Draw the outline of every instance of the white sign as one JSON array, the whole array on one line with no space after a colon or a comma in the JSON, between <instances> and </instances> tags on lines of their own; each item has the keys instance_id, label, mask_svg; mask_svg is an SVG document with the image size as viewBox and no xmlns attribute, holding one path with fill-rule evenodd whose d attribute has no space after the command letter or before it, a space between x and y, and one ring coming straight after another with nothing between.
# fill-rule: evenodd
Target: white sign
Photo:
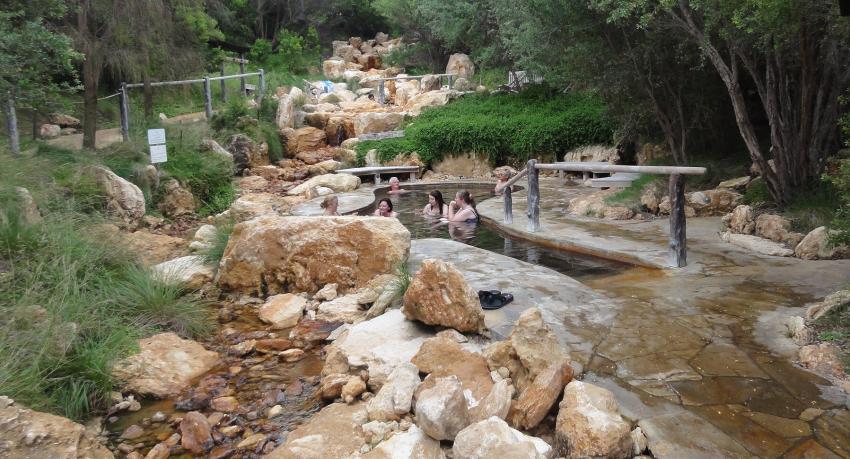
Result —
<instances>
[{"instance_id":1,"label":"white sign","mask_svg":"<svg viewBox=\"0 0 850 459\"><path fill-rule=\"evenodd\" d=\"M167 151L165 145L151 145L150 148L151 163L154 164L167 162Z\"/></svg>"},{"instance_id":2,"label":"white sign","mask_svg":"<svg viewBox=\"0 0 850 459\"><path fill-rule=\"evenodd\" d=\"M166 143L165 136L165 129L148 129L148 141L149 145L158 145Z\"/></svg>"}]
</instances>

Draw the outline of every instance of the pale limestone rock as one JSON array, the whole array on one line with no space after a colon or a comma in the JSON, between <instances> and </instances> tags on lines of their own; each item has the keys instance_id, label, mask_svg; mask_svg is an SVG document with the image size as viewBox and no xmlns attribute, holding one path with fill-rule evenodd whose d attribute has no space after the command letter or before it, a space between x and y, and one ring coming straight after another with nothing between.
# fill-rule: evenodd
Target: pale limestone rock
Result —
<instances>
[{"instance_id":1,"label":"pale limestone rock","mask_svg":"<svg viewBox=\"0 0 850 459\"><path fill-rule=\"evenodd\" d=\"M402 362L389 375L386 381L374 397L368 401L366 406L370 420L387 421L396 420L411 410L413 394L420 384L419 371L416 366L408 362Z\"/></svg>"},{"instance_id":2,"label":"pale limestone rock","mask_svg":"<svg viewBox=\"0 0 850 459\"><path fill-rule=\"evenodd\" d=\"M763 214L756 217L755 235L764 238L777 242L785 243L791 228L791 221L778 215L768 214Z\"/></svg>"},{"instance_id":3,"label":"pale limestone rock","mask_svg":"<svg viewBox=\"0 0 850 459\"><path fill-rule=\"evenodd\" d=\"M180 426L181 446L186 450L195 454L201 454L210 449L213 445L213 440L211 436L211 427L206 416L196 411L192 411L183 416Z\"/></svg>"},{"instance_id":4,"label":"pale limestone rock","mask_svg":"<svg viewBox=\"0 0 850 459\"><path fill-rule=\"evenodd\" d=\"M120 177L105 167L95 166L92 170L97 181L107 200L106 207L107 211L110 215L118 218L123 224L131 229L138 227L145 213L145 202L143 193L136 185Z\"/></svg>"},{"instance_id":5,"label":"pale limestone rock","mask_svg":"<svg viewBox=\"0 0 850 459\"><path fill-rule=\"evenodd\" d=\"M738 205L742 198L742 194L726 189L714 189L694 192L686 194L686 199L687 205L695 210L697 216L705 216L722 215L731 211Z\"/></svg>"},{"instance_id":6,"label":"pale limestone rock","mask_svg":"<svg viewBox=\"0 0 850 459\"><path fill-rule=\"evenodd\" d=\"M755 230L755 221L752 209L749 205L738 205L730 214L723 218L731 232L741 234L753 234Z\"/></svg>"},{"instance_id":7,"label":"pale limestone rock","mask_svg":"<svg viewBox=\"0 0 850 459\"><path fill-rule=\"evenodd\" d=\"M414 322L406 320L400 310L393 309L376 318L353 325L345 336L338 339L333 345L345 354L350 365L356 368L367 368L369 373L369 387L376 391L386 382L388 377L395 368L405 362L409 362L417 353L426 337L431 336Z\"/></svg>"},{"instance_id":8,"label":"pale limestone rock","mask_svg":"<svg viewBox=\"0 0 850 459\"><path fill-rule=\"evenodd\" d=\"M341 389L340 395L345 403L351 404L355 399L367 390L366 383L359 377L352 377L345 383Z\"/></svg>"},{"instance_id":9,"label":"pale limestone rock","mask_svg":"<svg viewBox=\"0 0 850 459\"><path fill-rule=\"evenodd\" d=\"M138 230L131 233L120 233L120 238L125 245L132 251L138 254L143 265L150 266L171 260L188 254L185 239L152 233L145 230Z\"/></svg>"},{"instance_id":10,"label":"pale limestone rock","mask_svg":"<svg viewBox=\"0 0 850 459\"><path fill-rule=\"evenodd\" d=\"M267 459L316 459L339 458L347 457L361 448L365 441L362 431L362 425L368 421L363 403L349 405L337 403L327 406L308 421L289 433L284 444L278 447L266 456Z\"/></svg>"},{"instance_id":11,"label":"pale limestone rock","mask_svg":"<svg viewBox=\"0 0 850 459\"><path fill-rule=\"evenodd\" d=\"M273 329L281 329L290 328L296 325L302 317L306 304L306 299L300 296L287 293L285 294L280 294L269 297L265 303L259 308L258 315L263 322L271 324Z\"/></svg>"},{"instance_id":12,"label":"pale limestone rock","mask_svg":"<svg viewBox=\"0 0 850 459\"><path fill-rule=\"evenodd\" d=\"M194 341L182 339L173 333L163 333L139 340L140 353L124 359L115 364L111 373L123 386L124 390L142 395L149 395L162 398L177 395L194 380L214 367L220 361L217 352L208 351Z\"/></svg>"},{"instance_id":13,"label":"pale limestone rock","mask_svg":"<svg viewBox=\"0 0 850 459\"><path fill-rule=\"evenodd\" d=\"M829 240L829 233L826 227L822 226L809 232L796 247L794 251L797 257L808 260L821 259L826 259L845 258L850 255L850 247L844 246L833 246Z\"/></svg>"},{"instance_id":14,"label":"pale limestone rock","mask_svg":"<svg viewBox=\"0 0 850 459\"><path fill-rule=\"evenodd\" d=\"M96 433L66 418L25 408L6 396L0 396L0 456L12 459L37 458L76 459L80 458L95 459L105 459L114 457L112 453L96 439Z\"/></svg>"},{"instance_id":15,"label":"pale limestone rock","mask_svg":"<svg viewBox=\"0 0 850 459\"><path fill-rule=\"evenodd\" d=\"M648 448L656 459L703 458L721 458L728 459L753 457L750 453L734 440L707 421L687 410L681 410L675 413L657 416L641 420L638 424L646 436Z\"/></svg>"},{"instance_id":16,"label":"pale limestone rock","mask_svg":"<svg viewBox=\"0 0 850 459\"><path fill-rule=\"evenodd\" d=\"M347 374L350 369L348 358L343 351L342 351L335 345L328 345L324 350L326 355L324 365L321 374L324 377L333 374Z\"/></svg>"},{"instance_id":17,"label":"pale limestone rock","mask_svg":"<svg viewBox=\"0 0 850 459\"><path fill-rule=\"evenodd\" d=\"M452 449L454 459L546 459L554 457L554 452L551 446L541 439L526 435L519 431L512 428L502 420L496 417L491 417L468 426L457 434Z\"/></svg>"},{"instance_id":18,"label":"pale limestone rock","mask_svg":"<svg viewBox=\"0 0 850 459\"><path fill-rule=\"evenodd\" d=\"M280 131L282 136L286 138L286 148L290 157L294 157L297 153L317 150L327 146L326 134L324 130L309 126L297 129L285 128Z\"/></svg>"},{"instance_id":19,"label":"pale limestone rock","mask_svg":"<svg viewBox=\"0 0 850 459\"><path fill-rule=\"evenodd\" d=\"M82 129L82 124L80 120L72 116L57 112L49 114L48 121L52 124L58 125L62 128L69 128Z\"/></svg>"},{"instance_id":20,"label":"pale limestone rock","mask_svg":"<svg viewBox=\"0 0 850 459\"><path fill-rule=\"evenodd\" d=\"M58 137L61 133L62 128L58 125L54 124L42 124L39 129L39 137L42 139L50 139Z\"/></svg>"},{"instance_id":21,"label":"pale limestone rock","mask_svg":"<svg viewBox=\"0 0 850 459\"><path fill-rule=\"evenodd\" d=\"M396 219L376 217L260 217L236 225L221 261L218 282L225 289L250 293L292 291L317 292L322 284L337 283L341 292L364 286L377 275L394 271L397 265L407 259L410 247L410 232Z\"/></svg>"},{"instance_id":22,"label":"pale limestone rock","mask_svg":"<svg viewBox=\"0 0 850 459\"><path fill-rule=\"evenodd\" d=\"M438 90L425 92L408 96L403 109L412 116L419 116L426 108L433 107L442 106L459 97L461 93L453 90Z\"/></svg>"},{"instance_id":23,"label":"pale limestone rock","mask_svg":"<svg viewBox=\"0 0 850 459\"><path fill-rule=\"evenodd\" d=\"M325 77L331 80L338 80L343 79L343 74L346 69L346 63L343 59L339 58L332 58L327 60L323 61L322 66L323 73Z\"/></svg>"},{"instance_id":24,"label":"pale limestone rock","mask_svg":"<svg viewBox=\"0 0 850 459\"><path fill-rule=\"evenodd\" d=\"M201 141L201 149L212 153L232 162L234 161L233 154L220 145L215 139L206 138Z\"/></svg>"},{"instance_id":25,"label":"pale limestone rock","mask_svg":"<svg viewBox=\"0 0 850 459\"><path fill-rule=\"evenodd\" d=\"M750 176L744 176L720 182L717 186L718 189L728 189L738 191L745 191L746 187L750 182L752 180Z\"/></svg>"},{"instance_id":26,"label":"pale limestone rock","mask_svg":"<svg viewBox=\"0 0 850 459\"><path fill-rule=\"evenodd\" d=\"M197 207L194 197L190 191L181 186L177 180L172 179L165 183L164 188L164 196L162 201L159 206L160 211L165 215L172 218L186 215L190 215L194 213Z\"/></svg>"},{"instance_id":27,"label":"pale limestone rock","mask_svg":"<svg viewBox=\"0 0 850 459\"><path fill-rule=\"evenodd\" d=\"M440 77L434 75L428 74L430 75L424 75L420 82L420 88L421 92L435 91L440 89Z\"/></svg>"},{"instance_id":28,"label":"pale limestone rock","mask_svg":"<svg viewBox=\"0 0 850 459\"><path fill-rule=\"evenodd\" d=\"M278 99L278 104L276 116L276 123L279 131L288 128L294 128L294 106L293 99L288 93L281 95Z\"/></svg>"},{"instance_id":29,"label":"pale limestone rock","mask_svg":"<svg viewBox=\"0 0 850 459\"><path fill-rule=\"evenodd\" d=\"M564 387L572 378L572 370L565 359L559 363L554 363L538 373L533 381L521 394L511 407L508 420L514 427L526 430L536 427L540 423L556 402Z\"/></svg>"},{"instance_id":30,"label":"pale limestone rock","mask_svg":"<svg viewBox=\"0 0 850 459\"><path fill-rule=\"evenodd\" d=\"M721 234L721 239L732 244L763 255L785 257L789 257L794 255L794 251L785 247L781 244L774 242L770 240L751 235L743 234L738 234L730 232L725 232Z\"/></svg>"},{"instance_id":31,"label":"pale limestone rock","mask_svg":"<svg viewBox=\"0 0 850 459\"><path fill-rule=\"evenodd\" d=\"M314 299L321 301L329 301L334 300L337 296L337 287L338 287L336 283L329 283L324 286L314 295Z\"/></svg>"},{"instance_id":32,"label":"pale limestone rock","mask_svg":"<svg viewBox=\"0 0 850 459\"><path fill-rule=\"evenodd\" d=\"M470 423L467 403L460 380L455 375L442 378L437 378L434 385L430 388L419 391L415 405L416 423L429 436L437 440L453 440L457 434Z\"/></svg>"},{"instance_id":33,"label":"pale limestone rock","mask_svg":"<svg viewBox=\"0 0 850 459\"><path fill-rule=\"evenodd\" d=\"M807 306L805 314L806 319L814 321L817 320L834 308L843 304L850 303L850 290L844 289L845 290L840 290L828 295L821 301Z\"/></svg>"},{"instance_id":34,"label":"pale limestone rock","mask_svg":"<svg viewBox=\"0 0 850 459\"><path fill-rule=\"evenodd\" d=\"M32 196L27 188L19 187L15 187L14 189L18 199L21 221L26 224L34 224L42 221L42 217Z\"/></svg>"},{"instance_id":35,"label":"pale limestone rock","mask_svg":"<svg viewBox=\"0 0 850 459\"><path fill-rule=\"evenodd\" d=\"M425 340L417 354L410 361L419 368L420 373L425 373L431 376L426 382L426 387L438 378L453 375L459 379L470 404L477 403L489 394L493 385L486 359L481 355L467 350L455 341L436 337Z\"/></svg>"},{"instance_id":36,"label":"pale limestone rock","mask_svg":"<svg viewBox=\"0 0 850 459\"><path fill-rule=\"evenodd\" d=\"M409 428L406 432L401 433L397 433L387 440L383 442L366 454L362 456L365 459L445 459L445 455L440 447L440 443L426 435L421 429L414 425Z\"/></svg>"},{"instance_id":37,"label":"pale limestone rock","mask_svg":"<svg viewBox=\"0 0 850 459\"><path fill-rule=\"evenodd\" d=\"M151 268L154 277L166 283L173 283L182 285L189 289L198 289L211 282L215 275L215 267L207 264L203 256L191 255L167 261L156 265Z\"/></svg>"},{"instance_id":38,"label":"pale limestone rock","mask_svg":"<svg viewBox=\"0 0 850 459\"><path fill-rule=\"evenodd\" d=\"M450 74L456 74L455 78L463 78L469 81L475 73L475 67L471 59L465 54L457 53L451 55L448 62L445 73Z\"/></svg>"},{"instance_id":39,"label":"pale limestone rock","mask_svg":"<svg viewBox=\"0 0 850 459\"><path fill-rule=\"evenodd\" d=\"M620 414L617 403L612 392L606 389L578 381L572 381L567 385L562 402L560 403L556 426L556 446L558 454L570 458L594 457L619 458L630 458L633 450L630 425Z\"/></svg>"},{"instance_id":40,"label":"pale limestone rock","mask_svg":"<svg viewBox=\"0 0 850 459\"><path fill-rule=\"evenodd\" d=\"M218 231L216 227L212 225L206 224L198 228L193 236L193 242L198 242L205 245L211 245L216 242L217 238Z\"/></svg>"},{"instance_id":41,"label":"pale limestone rock","mask_svg":"<svg viewBox=\"0 0 850 459\"><path fill-rule=\"evenodd\" d=\"M462 273L449 263L439 259L425 259L421 265L404 296L403 312L408 319L420 321L430 325L440 325L452 328L462 332L481 332L485 331L484 318L476 292L467 283Z\"/></svg>"},{"instance_id":42,"label":"pale limestone rock","mask_svg":"<svg viewBox=\"0 0 850 459\"><path fill-rule=\"evenodd\" d=\"M324 377L319 388L319 392L322 398L328 400L333 400L340 397L342 393L342 388L353 378L360 378L346 374L331 374Z\"/></svg>"},{"instance_id":43,"label":"pale limestone rock","mask_svg":"<svg viewBox=\"0 0 850 459\"><path fill-rule=\"evenodd\" d=\"M334 300L324 302L320 304L316 313L317 320L328 322L335 322L354 323L363 319L366 315L366 311L360 308L359 297L357 294L350 294L335 298Z\"/></svg>"},{"instance_id":44,"label":"pale limestone rock","mask_svg":"<svg viewBox=\"0 0 850 459\"><path fill-rule=\"evenodd\" d=\"M503 379L494 384L487 395L473 406L470 406L470 416L472 420L476 422L493 417L504 419L508 416L511 406L514 389L507 380Z\"/></svg>"},{"instance_id":45,"label":"pale limestone rock","mask_svg":"<svg viewBox=\"0 0 850 459\"><path fill-rule=\"evenodd\" d=\"M799 358L801 365L815 372L833 377L840 378L844 376L843 366L841 360L839 348L831 343L822 343L803 346L799 351Z\"/></svg>"},{"instance_id":46,"label":"pale limestone rock","mask_svg":"<svg viewBox=\"0 0 850 459\"><path fill-rule=\"evenodd\" d=\"M308 189L321 186L329 188L336 192L347 192L355 190L359 187L361 182L359 177L349 174L326 174L313 177L299 185L286 192L290 195L298 195L303 193Z\"/></svg>"}]
</instances>

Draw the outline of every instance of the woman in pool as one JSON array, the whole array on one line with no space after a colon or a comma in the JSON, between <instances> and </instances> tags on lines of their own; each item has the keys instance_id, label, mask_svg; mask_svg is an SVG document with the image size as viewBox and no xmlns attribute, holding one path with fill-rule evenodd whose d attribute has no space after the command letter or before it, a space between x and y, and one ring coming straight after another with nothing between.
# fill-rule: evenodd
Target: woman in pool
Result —
<instances>
[{"instance_id":1,"label":"woman in pool","mask_svg":"<svg viewBox=\"0 0 850 459\"><path fill-rule=\"evenodd\" d=\"M429 202L423 209L423 215L430 216L442 217L448 214L448 207L445 203L442 195L439 190L434 190L429 193Z\"/></svg>"},{"instance_id":2,"label":"woman in pool","mask_svg":"<svg viewBox=\"0 0 850 459\"><path fill-rule=\"evenodd\" d=\"M377 216L386 217L396 217L399 215L393 211L393 204L388 198L384 198L379 201L378 206L373 215Z\"/></svg>"},{"instance_id":3,"label":"woman in pool","mask_svg":"<svg viewBox=\"0 0 850 459\"><path fill-rule=\"evenodd\" d=\"M321 208L324 209L323 216L340 216L340 213L338 211L338 198L334 195L330 195L325 198L320 205Z\"/></svg>"},{"instance_id":4,"label":"woman in pool","mask_svg":"<svg viewBox=\"0 0 850 459\"><path fill-rule=\"evenodd\" d=\"M508 171L502 170L497 176L497 184L495 185L494 192L496 195L501 194L511 175Z\"/></svg>"},{"instance_id":5,"label":"woman in pool","mask_svg":"<svg viewBox=\"0 0 850 459\"><path fill-rule=\"evenodd\" d=\"M389 179L390 189L387 193L394 194L399 194L408 192L408 191L400 188L400 182L398 178L399 177L392 177Z\"/></svg>"},{"instance_id":6,"label":"woman in pool","mask_svg":"<svg viewBox=\"0 0 850 459\"><path fill-rule=\"evenodd\" d=\"M474 200L468 191L464 190L459 190L455 196L455 200L451 201L448 207L448 214L447 218L449 222L460 222L477 223L479 220L479 216L476 209Z\"/></svg>"}]
</instances>

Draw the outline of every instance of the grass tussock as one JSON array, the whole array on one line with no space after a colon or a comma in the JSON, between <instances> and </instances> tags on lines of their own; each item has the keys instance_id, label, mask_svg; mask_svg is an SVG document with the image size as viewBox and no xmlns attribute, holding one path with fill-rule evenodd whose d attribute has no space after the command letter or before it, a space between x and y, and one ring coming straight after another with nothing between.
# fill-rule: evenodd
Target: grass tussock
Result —
<instances>
[{"instance_id":1,"label":"grass tussock","mask_svg":"<svg viewBox=\"0 0 850 459\"><path fill-rule=\"evenodd\" d=\"M618 205L640 210L641 204L641 196L645 189L650 186L658 186L663 183L663 179L656 175L646 174L641 174L638 179L634 180L629 186L609 196L605 200L608 205Z\"/></svg>"},{"instance_id":2,"label":"grass tussock","mask_svg":"<svg viewBox=\"0 0 850 459\"><path fill-rule=\"evenodd\" d=\"M140 267L134 254L128 253L114 235L96 225L101 220L98 209L90 200L96 193L84 181L86 168L97 160L83 152L71 157L58 150L44 149L31 158L12 158L0 151L0 392L27 406L81 420L105 407L114 384L109 370L114 362L132 351L138 338L169 329L188 337L200 336L211 328L203 304L180 286L165 285ZM24 221L19 199L10 186L23 186L31 191L43 215L42 222Z\"/></svg>"},{"instance_id":3,"label":"grass tussock","mask_svg":"<svg viewBox=\"0 0 850 459\"><path fill-rule=\"evenodd\" d=\"M845 371L850 372L850 302L837 306L832 309L814 323L813 327L819 340L833 343L841 349L842 353L842 361Z\"/></svg>"},{"instance_id":4,"label":"grass tussock","mask_svg":"<svg viewBox=\"0 0 850 459\"><path fill-rule=\"evenodd\" d=\"M235 222L231 221L228 221L223 223L216 225L215 239L210 247L202 252L202 255L207 263L213 264L217 265L222 258L234 228Z\"/></svg>"}]
</instances>

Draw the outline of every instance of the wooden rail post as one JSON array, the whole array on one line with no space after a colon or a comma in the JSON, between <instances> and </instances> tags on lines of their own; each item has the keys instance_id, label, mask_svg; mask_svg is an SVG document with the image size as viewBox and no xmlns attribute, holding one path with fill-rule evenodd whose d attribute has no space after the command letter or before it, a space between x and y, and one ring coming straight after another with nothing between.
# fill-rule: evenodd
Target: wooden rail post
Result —
<instances>
[{"instance_id":1,"label":"wooden rail post","mask_svg":"<svg viewBox=\"0 0 850 459\"><path fill-rule=\"evenodd\" d=\"M244 76L240 78L240 90L242 97L245 97L247 93L246 90L246 80ZM239 57L240 74L245 74L245 63L244 54L240 54Z\"/></svg>"},{"instance_id":2,"label":"wooden rail post","mask_svg":"<svg viewBox=\"0 0 850 459\"><path fill-rule=\"evenodd\" d=\"M123 141L125 142L129 141L129 106L127 86L123 81L120 88L119 102L120 122L120 128Z\"/></svg>"},{"instance_id":3,"label":"wooden rail post","mask_svg":"<svg viewBox=\"0 0 850 459\"><path fill-rule=\"evenodd\" d=\"M530 159L527 164L528 186L528 205L527 209L528 221L528 232L537 232L540 230L539 214L539 203L540 199L539 190L539 182L538 178L539 172L536 167L537 159Z\"/></svg>"},{"instance_id":4,"label":"wooden rail post","mask_svg":"<svg viewBox=\"0 0 850 459\"><path fill-rule=\"evenodd\" d=\"M447 74L448 82L448 89L451 90L452 90L453 86L453 75L449 74L448 76Z\"/></svg>"},{"instance_id":5,"label":"wooden rail post","mask_svg":"<svg viewBox=\"0 0 850 459\"><path fill-rule=\"evenodd\" d=\"M379 84L378 93L378 101L382 106L385 102L384 91L384 80L380 80Z\"/></svg>"},{"instance_id":6,"label":"wooden rail post","mask_svg":"<svg viewBox=\"0 0 850 459\"><path fill-rule=\"evenodd\" d=\"M259 69L259 86L258 91L259 97L259 101L263 101L262 100L265 95L266 89L266 85L264 69Z\"/></svg>"},{"instance_id":7,"label":"wooden rail post","mask_svg":"<svg viewBox=\"0 0 850 459\"><path fill-rule=\"evenodd\" d=\"M513 224L512 209L512 192L511 190L512 186L506 186L503 190L504 209L504 213L503 220L505 224Z\"/></svg>"},{"instance_id":8,"label":"wooden rail post","mask_svg":"<svg viewBox=\"0 0 850 459\"><path fill-rule=\"evenodd\" d=\"M204 83L205 107L205 112L207 120L211 120L213 112L212 110L212 106L211 83L209 77L205 75L204 79Z\"/></svg>"},{"instance_id":9,"label":"wooden rail post","mask_svg":"<svg viewBox=\"0 0 850 459\"><path fill-rule=\"evenodd\" d=\"M6 117L8 132L10 143L11 153L14 155L20 155L20 140L17 122L16 105L13 97L9 93L4 102L4 110Z\"/></svg>"},{"instance_id":10,"label":"wooden rail post","mask_svg":"<svg viewBox=\"0 0 850 459\"><path fill-rule=\"evenodd\" d=\"M226 80L223 78L220 80L221 100L222 102L226 102ZM226 65L223 60L221 67L221 71L220 74L222 78L226 75Z\"/></svg>"},{"instance_id":11,"label":"wooden rail post","mask_svg":"<svg viewBox=\"0 0 850 459\"><path fill-rule=\"evenodd\" d=\"M685 180L684 176L677 174L671 174L669 181L669 192L671 209L670 214L670 230L669 243L672 254L672 262L675 267L683 267L687 265L686 256L686 225L684 184Z\"/></svg>"}]
</instances>

